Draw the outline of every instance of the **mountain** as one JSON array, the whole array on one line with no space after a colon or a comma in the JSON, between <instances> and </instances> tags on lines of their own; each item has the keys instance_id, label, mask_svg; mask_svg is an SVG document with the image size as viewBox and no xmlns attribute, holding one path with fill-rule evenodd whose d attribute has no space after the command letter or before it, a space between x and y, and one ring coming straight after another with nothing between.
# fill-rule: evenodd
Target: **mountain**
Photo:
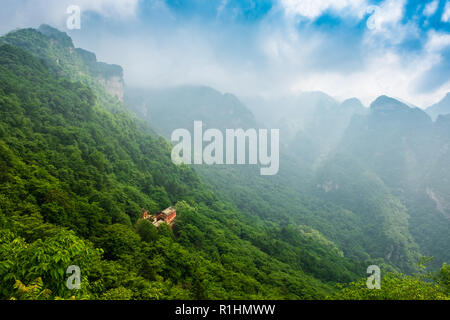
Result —
<instances>
[{"instance_id":1,"label":"mountain","mask_svg":"<svg viewBox=\"0 0 450 320\"><path fill-rule=\"evenodd\" d=\"M315 109L313 118L308 122L306 130L311 138L315 140L317 145L321 148L321 153L326 153L333 149L337 145L354 115L365 115L368 111L357 98L352 98L342 102L341 104L330 107L325 107L318 105Z\"/></svg>"},{"instance_id":2,"label":"mountain","mask_svg":"<svg viewBox=\"0 0 450 320\"><path fill-rule=\"evenodd\" d=\"M192 166L216 192L226 195L243 213L262 221L278 224L282 221L290 225L302 225L314 228L343 252L344 256L357 260L382 259L393 268L409 271L414 270L414 262L418 255L419 249L408 229L408 214L402 203L392 194L387 186L374 174L370 176L353 171L357 166L351 162L339 162L331 151L322 156L324 145L332 140L336 145L353 117L365 118L369 112L357 99L351 99L339 104L330 97L321 93L304 94L303 100L316 103L311 108L315 116L310 118L306 131L299 131L291 143L280 150L280 172L274 177L261 177L255 168L247 166ZM237 128L242 125L242 115L249 115L247 124L257 124L244 105L215 92L214 99L205 100L205 93L212 89L185 87L170 90L171 94L161 95L160 90L145 90L146 104L141 104L138 114L153 123L165 124L166 129L158 131L169 138L170 132L180 125L188 125L195 120L213 121L218 128ZM345 172L357 179L352 184L367 191L356 198L352 193L356 190L347 188L351 180L340 181L335 175ZM211 114L217 114L224 110L233 110L237 104L242 111L211 119ZM177 120L167 121L168 115L158 110L168 109L171 116L175 107ZM339 192L328 192L335 187L333 183L341 185ZM129 103L136 100L126 99L128 108L137 110ZM383 101L379 100L372 105L376 110ZM341 199L351 199L355 202L351 205ZM260 241L251 240L255 245L260 246ZM310 264L306 270L314 270ZM389 100L396 103L403 107L400 102ZM333 163L331 172L328 166ZM280 106L277 110L287 109ZM129 96L137 94L133 91ZM292 122L297 120L292 116ZM194 110L198 106L200 111ZM321 162L316 161L322 157Z\"/></svg>"},{"instance_id":3,"label":"mountain","mask_svg":"<svg viewBox=\"0 0 450 320\"><path fill-rule=\"evenodd\" d=\"M0 39L0 146L0 204L0 295L3 300L18 294L14 286L16 279L27 285L39 280L52 291L52 297L67 298L73 294L64 286L67 265L79 265L83 273L82 288L74 294L79 299L306 299L323 298L333 290L332 283L356 280L364 269L358 263L342 255L342 251L314 228L304 225L281 225L275 221L267 221L239 210L232 199L215 191L199 177L194 170L184 165L175 166L170 159L170 144L125 109L120 102L101 86L97 73L90 70L93 59L80 59L75 50L70 53L71 43L63 34L46 35L37 30L28 29L15 31ZM145 220L140 219L142 208L155 212L172 205L177 209L177 219L173 230L164 225L157 229ZM212 96L224 99L239 111L240 106L234 97L209 91ZM74 82L68 70L80 70L80 81ZM60 63L74 58L73 64ZM10 45L16 42L21 46Z\"/></svg>"},{"instance_id":4,"label":"mountain","mask_svg":"<svg viewBox=\"0 0 450 320\"><path fill-rule=\"evenodd\" d=\"M171 161L171 143L159 133L167 136L171 128L187 127L195 120L204 120L207 126L220 128L259 125L249 110L235 96L204 87L188 87L124 94L124 106L120 93L124 86L121 67L98 62L93 54L74 47L72 41L66 34L47 26L36 29L17 30L0 38L0 299L34 299L37 291L41 299L101 299L105 300L218 299L323 299L336 292L335 285L365 279L367 265L378 264L386 271L414 272L414 258L419 254L408 224L408 208L387 182L364 164L356 165L356 155L346 163L330 151L321 161L305 160L286 149L282 150L280 174L272 177L259 176L256 166L198 166L176 165ZM426 250L440 236L438 257L445 256L445 225L439 211L426 215L425 236L430 234L429 228L440 222L434 234L420 242ZM172 205L177 211L173 228L164 223L157 227L143 217L142 212L156 213ZM71 291L66 286L67 266L78 265L82 273L81 290ZM441 281L434 287L414 278L414 292L426 292L424 298L442 293ZM449 135L446 117L441 117L431 127L431 140ZM397 274L398 284L388 290L395 296L410 279ZM441 204L444 183L430 185L435 199ZM351 122L356 124L373 116L354 115ZM343 107L360 108L354 99ZM316 142L304 138L305 144L314 149ZM443 151L436 159L441 164L447 154ZM440 138L437 145L444 146L447 140Z\"/></svg>"},{"instance_id":5,"label":"mountain","mask_svg":"<svg viewBox=\"0 0 450 320\"><path fill-rule=\"evenodd\" d=\"M444 196L447 185L440 183L439 192L436 183L439 179L430 172L449 167L442 163L436 166L435 155L439 150L445 150L445 139L436 135L446 135L448 128L443 117L436 126L425 112L393 98L382 96L376 99L367 110L357 99L350 99L339 104L323 93L311 93L302 98L311 102L317 116L310 117L303 130L299 130L292 142L281 149L280 173L269 179L261 178L253 168L224 166L195 168L218 192L228 195L243 212L247 212L267 220L286 220L311 226L336 243L346 256L382 258L403 270L412 272L414 263L422 252L436 257L436 267L448 259L445 242L450 240L446 231L449 222L446 218L448 203ZM177 115L187 123L203 118L200 114L193 116L191 108L179 107ZM241 124L238 117L221 117L220 127L233 128ZM183 104L191 106L201 105L202 96L193 94ZM148 108L148 118L161 123L159 115ZM322 208L315 216L310 216L308 211L318 206ZM326 143L336 146L324 153ZM284 110L294 105L277 106L277 110ZM328 205L333 206L334 214L323 208ZM350 227L354 228L351 233L338 231ZM309 210L304 211L293 209L307 206ZM442 244L433 249L432 242ZM291 115L291 121L295 122L297 118ZM444 161L445 156L439 156L440 161ZM431 236L433 228L437 231Z\"/></svg>"},{"instance_id":6,"label":"mountain","mask_svg":"<svg viewBox=\"0 0 450 320\"><path fill-rule=\"evenodd\" d=\"M123 72L122 68L117 65L111 65L97 61L95 54L75 47L71 39L67 34L47 25L43 25L36 29L21 29L7 34L0 39L0 44L8 44L25 50L37 57L44 60L46 66L53 70L57 74L65 77L73 81L78 81L88 86L96 92L100 98L105 99L105 104L112 105L118 105L116 100L123 100L124 89ZM105 91L110 94L105 95Z\"/></svg>"},{"instance_id":7,"label":"mountain","mask_svg":"<svg viewBox=\"0 0 450 320\"><path fill-rule=\"evenodd\" d=\"M208 87L183 86L181 87L159 89L151 89L127 88L126 93L125 104L140 117L145 120L161 134L169 138L173 130L180 128L192 129L194 120L202 121L205 128L215 128L219 129L232 128L256 128L260 127L253 115L234 95L227 93L223 94L212 88ZM233 122L233 127L228 126Z\"/></svg>"},{"instance_id":8,"label":"mountain","mask_svg":"<svg viewBox=\"0 0 450 320\"><path fill-rule=\"evenodd\" d=\"M445 115L450 114L450 92L446 94L446 95L441 101L427 108L426 111L434 121L437 119L439 115Z\"/></svg>"},{"instance_id":9,"label":"mountain","mask_svg":"<svg viewBox=\"0 0 450 320\"><path fill-rule=\"evenodd\" d=\"M352 114L365 114L366 112L366 110L364 106L359 99L355 98L351 98L346 100L345 100L341 103L340 108Z\"/></svg>"},{"instance_id":10,"label":"mountain","mask_svg":"<svg viewBox=\"0 0 450 320\"><path fill-rule=\"evenodd\" d=\"M347 151L366 163L378 174L384 179L389 180L393 185L397 184L399 188L412 184L414 180L420 179L420 168L427 157L427 151L431 146L429 142L429 135L432 130L433 123L427 114L418 108L411 108L402 102L386 96L380 96L370 105L370 113L366 116L354 118L352 122L347 129L341 142L340 151Z\"/></svg>"},{"instance_id":11,"label":"mountain","mask_svg":"<svg viewBox=\"0 0 450 320\"><path fill-rule=\"evenodd\" d=\"M249 107L258 119L268 126L280 129L281 144L285 145L295 153L297 149L298 141L297 136L305 136L308 140L313 141L317 149L318 155L326 154L335 147L353 116L366 114L368 111L357 98L353 98L346 100L341 103L325 93L318 91L302 92L295 96L278 99L270 99L266 100L256 99L247 99L249 102Z\"/></svg>"},{"instance_id":12,"label":"mountain","mask_svg":"<svg viewBox=\"0 0 450 320\"><path fill-rule=\"evenodd\" d=\"M340 145L336 150L336 154L344 154L350 157L379 178L390 195L402 203L407 214L410 233L420 247L423 254L435 257L436 265L440 265L443 261L447 261L450 257L447 253L450 240L447 230L450 226L448 206L449 200L447 195L450 185L447 178L450 174L447 170L449 138L448 134L450 127L446 118L441 116L434 124L429 116L419 108L413 108L393 98L381 96L371 104L370 112L367 116L354 118L345 133ZM341 170L353 167L352 165L345 165ZM355 175L350 171L347 176Z\"/></svg>"}]
</instances>

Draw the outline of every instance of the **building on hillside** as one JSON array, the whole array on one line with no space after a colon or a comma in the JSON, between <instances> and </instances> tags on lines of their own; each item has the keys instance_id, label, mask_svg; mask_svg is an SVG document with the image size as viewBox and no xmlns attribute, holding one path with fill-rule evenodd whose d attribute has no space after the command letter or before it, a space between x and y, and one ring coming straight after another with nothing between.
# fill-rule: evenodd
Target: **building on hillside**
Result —
<instances>
[{"instance_id":1,"label":"building on hillside","mask_svg":"<svg viewBox=\"0 0 450 320\"><path fill-rule=\"evenodd\" d=\"M171 228L175 222L176 218L176 209L172 207L170 207L160 212L158 212L154 214L150 214L147 210L143 209L142 213L141 218L150 221L155 227L159 227L162 223L167 223Z\"/></svg>"},{"instance_id":2,"label":"building on hillside","mask_svg":"<svg viewBox=\"0 0 450 320\"><path fill-rule=\"evenodd\" d=\"M152 216L149 212L148 210L142 209L142 213L141 218L147 220L149 220Z\"/></svg>"},{"instance_id":3,"label":"building on hillside","mask_svg":"<svg viewBox=\"0 0 450 320\"><path fill-rule=\"evenodd\" d=\"M172 225L176 218L176 212L175 208L171 207L168 208L161 212L164 216L164 220L167 224Z\"/></svg>"}]
</instances>

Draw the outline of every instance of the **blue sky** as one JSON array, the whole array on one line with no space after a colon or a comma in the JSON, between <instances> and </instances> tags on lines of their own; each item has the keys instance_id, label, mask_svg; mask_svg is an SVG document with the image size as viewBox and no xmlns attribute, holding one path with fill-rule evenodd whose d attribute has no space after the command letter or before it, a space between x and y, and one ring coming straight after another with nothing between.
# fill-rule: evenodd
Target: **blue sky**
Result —
<instances>
[{"instance_id":1,"label":"blue sky","mask_svg":"<svg viewBox=\"0 0 450 320\"><path fill-rule=\"evenodd\" d=\"M0 33L19 27L36 27L42 23L48 23L65 31L73 37L76 45L96 52L101 60L124 65L127 84L143 86L163 86L187 84L206 85L244 97L258 96L275 97L297 94L302 91L321 90L341 100L355 96L368 104L381 94L387 94L408 101L421 107L425 107L441 99L450 88L450 0L373 0L120 0L46 0L18 0L3 4L0 16ZM67 15L66 8L70 5L79 5L82 11L81 30L67 30L66 25Z\"/></svg>"}]
</instances>

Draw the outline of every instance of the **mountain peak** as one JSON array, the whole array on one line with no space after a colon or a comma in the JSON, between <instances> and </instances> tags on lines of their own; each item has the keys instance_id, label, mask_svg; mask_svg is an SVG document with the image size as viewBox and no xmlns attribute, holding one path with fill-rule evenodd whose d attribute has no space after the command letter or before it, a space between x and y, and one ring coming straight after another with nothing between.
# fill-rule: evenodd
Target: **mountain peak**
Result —
<instances>
[{"instance_id":1,"label":"mountain peak","mask_svg":"<svg viewBox=\"0 0 450 320\"><path fill-rule=\"evenodd\" d=\"M101 94L107 93L111 96L123 101L124 90L123 73L122 67L97 61L95 54L85 50L75 48L71 38L64 32L45 24L36 29L19 29L0 37L0 44L8 44L19 48L39 58L44 60L49 67L60 75L66 75L72 80L87 83Z\"/></svg>"},{"instance_id":2,"label":"mountain peak","mask_svg":"<svg viewBox=\"0 0 450 320\"><path fill-rule=\"evenodd\" d=\"M380 96L371 104L370 109L374 111L380 111L384 112L406 110L411 109L408 105L396 99L389 97L385 95L381 95L383 96Z\"/></svg>"},{"instance_id":3,"label":"mountain peak","mask_svg":"<svg viewBox=\"0 0 450 320\"><path fill-rule=\"evenodd\" d=\"M386 123L385 121L391 122L393 124L397 126L401 123L407 126L417 126L421 125L426 126L430 125L432 121L425 111L419 108L415 107L411 107L404 103L396 99L384 95L379 97L371 104L370 109L372 115L379 120L383 119L382 123Z\"/></svg>"},{"instance_id":4,"label":"mountain peak","mask_svg":"<svg viewBox=\"0 0 450 320\"><path fill-rule=\"evenodd\" d=\"M302 91L301 93L300 91L299 97L303 99L308 99L313 100L319 102L323 102L334 103L336 102L334 98L327 94L321 91Z\"/></svg>"},{"instance_id":5,"label":"mountain peak","mask_svg":"<svg viewBox=\"0 0 450 320\"><path fill-rule=\"evenodd\" d=\"M344 100L341 104L341 108L350 109L359 109L364 108L364 106L360 100L354 97Z\"/></svg>"},{"instance_id":6,"label":"mountain peak","mask_svg":"<svg viewBox=\"0 0 450 320\"><path fill-rule=\"evenodd\" d=\"M44 24L42 24L37 30L44 35L51 39L58 41L61 45L74 48L74 46L73 42L71 38L68 34L48 25Z\"/></svg>"},{"instance_id":7,"label":"mountain peak","mask_svg":"<svg viewBox=\"0 0 450 320\"><path fill-rule=\"evenodd\" d=\"M441 115L445 115L450 114L450 92L448 92L444 98L442 100L426 109L426 111L430 116L434 120L435 120Z\"/></svg>"}]
</instances>

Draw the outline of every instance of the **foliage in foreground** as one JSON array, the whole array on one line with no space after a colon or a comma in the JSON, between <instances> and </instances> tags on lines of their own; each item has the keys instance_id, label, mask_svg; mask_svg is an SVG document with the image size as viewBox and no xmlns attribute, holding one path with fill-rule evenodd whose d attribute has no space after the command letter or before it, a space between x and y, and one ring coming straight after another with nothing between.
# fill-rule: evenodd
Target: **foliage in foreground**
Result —
<instances>
[{"instance_id":1,"label":"foliage in foreground","mask_svg":"<svg viewBox=\"0 0 450 320\"><path fill-rule=\"evenodd\" d=\"M327 298L335 300L450 300L450 265L444 264L438 274L432 277L426 277L419 275L406 275L395 273L387 273L382 279L380 289L367 289L366 279L361 281L353 282L346 286L340 286L342 290Z\"/></svg>"}]
</instances>

